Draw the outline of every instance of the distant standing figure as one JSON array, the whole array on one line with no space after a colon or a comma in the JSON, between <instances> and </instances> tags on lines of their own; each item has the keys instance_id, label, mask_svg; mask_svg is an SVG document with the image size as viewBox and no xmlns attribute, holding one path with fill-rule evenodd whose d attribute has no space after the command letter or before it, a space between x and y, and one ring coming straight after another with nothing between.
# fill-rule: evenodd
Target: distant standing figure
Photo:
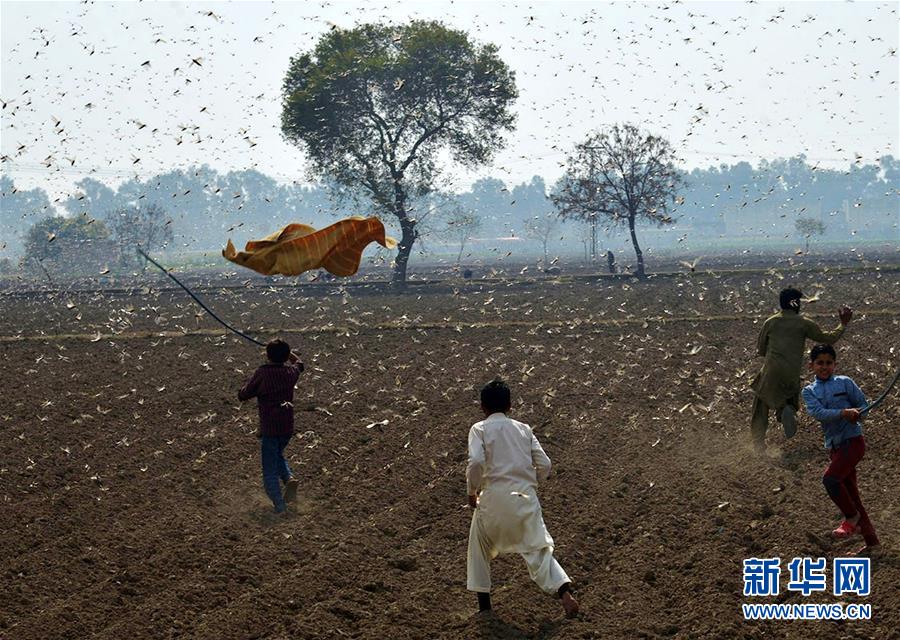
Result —
<instances>
[{"instance_id":1,"label":"distant standing figure","mask_svg":"<svg viewBox=\"0 0 900 640\"><path fill-rule=\"evenodd\" d=\"M754 444L758 451L764 451L769 412L774 410L778 420L782 423L786 437L792 438L796 431L796 412L799 408L800 381L806 339L833 345L842 336L845 328L852 318L852 310L844 305L839 311L840 326L830 332L825 332L812 320L800 315L801 292L793 287L780 291L779 300L781 312L768 318L763 325L758 338L757 350L759 355L765 358L762 368L750 385L754 393L751 423L751 433Z\"/></svg>"},{"instance_id":2,"label":"distant standing figure","mask_svg":"<svg viewBox=\"0 0 900 640\"><path fill-rule=\"evenodd\" d=\"M861 410L866 406L866 398L855 382L847 376L835 375L836 351L831 345L815 345L810 353L810 368L815 375L814 381L803 388L802 394L807 412L821 424L825 439L825 446L830 452L830 462L823 476L823 483L829 496L844 516L844 521L831 533L836 539L847 539L861 532L866 544L857 554L871 556L880 554L881 549L877 535L864 507L858 490L856 467L865 454L865 443L861 422Z\"/></svg>"},{"instance_id":3,"label":"distant standing figure","mask_svg":"<svg viewBox=\"0 0 900 640\"><path fill-rule=\"evenodd\" d=\"M237 394L241 402L257 397L260 423L257 435L260 440L263 482L266 493L272 501L276 513L285 513L287 503L296 499L298 485L284 457L284 450L292 436L294 426L293 403L293 391L304 365L286 342L275 338L266 345L267 362L259 367ZM284 494L278 481L284 483Z\"/></svg>"},{"instance_id":4,"label":"distant standing figure","mask_svg":"<svg viewBox=\"0 0 900 640\"><path fill-rule=\"evenodd\" d=\"M529 426L506 417L511 405L509 387L500 380L494 380L481 390L481 406L486 419L473 425L469 431L467 478L469 506L474 509L468 541L467 588L477 594L480 612L491 610L491 559L502 553L519 553L525 561L531 577L544 592L558 596L568 617L578 613L578 604L572 593L570 579L553 556L554 543L543 522L541 506L537 496L537 483L550 475L551 463Z\"/></svg>"},{"instance_id":5,"label":"distant standing figure","mask_svg":"<svg viewBox=\"0 0 900 640\"><path fill-rule=\"evenodd\" d=\"M616 273L616 267L614 255L612 251L608 249L607 254L607 260L609 273L614 274Z\"/></svg>"}]
</instances>

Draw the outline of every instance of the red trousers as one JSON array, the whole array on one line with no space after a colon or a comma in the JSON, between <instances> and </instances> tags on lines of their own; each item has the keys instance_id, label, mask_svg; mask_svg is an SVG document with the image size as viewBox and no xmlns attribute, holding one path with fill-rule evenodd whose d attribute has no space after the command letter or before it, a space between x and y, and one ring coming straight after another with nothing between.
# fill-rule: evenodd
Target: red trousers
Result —
<instances>
[{"instance_id":1,"label":"red trousers","mask_svg":"<svg viewBox=\"0 0 900 640\"><path fill-rule=\"evenodd\" d=\"M865 448L865 442L861 435L842 442L837 448L831 450L831 462L824 472L823 482L830 497L846 518L853 518L858 512L860 517L858 524L864 539L867 545L875 545L879 543L877 535L864 507L859 494L857 482L856 465L864 458Z\"/></svg>"}]
</instances>

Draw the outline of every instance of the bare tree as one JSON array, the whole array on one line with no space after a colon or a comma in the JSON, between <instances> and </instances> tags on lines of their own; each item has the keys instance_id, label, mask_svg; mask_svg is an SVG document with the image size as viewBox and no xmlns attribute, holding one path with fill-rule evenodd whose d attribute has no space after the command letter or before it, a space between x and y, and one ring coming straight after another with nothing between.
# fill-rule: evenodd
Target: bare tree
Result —
<instances>
[{"instance_id":1,"label":"bare tree","mask_svg":"<svg viewBox=\"0 0 900 640\"><path fill-rule=\"evenodd\" d=\"M567 169L551 197L561 217L587 221L595 225L598 216L605 216L615 225L628 226L637 261L637 276L645 276L643 255L636 236L635 223L640 218L661 225L673 223L669 208L675 203L675 196L684 181L675 165L676 158L670 143L663 138L642 132L632 124L614 125L608 130L591 134L586 141L577 145L567 161Z\"/></svg>"},{"instance_id":2,"label":"bare tree","mask_svg":"<svg viewBox=\"0 0 900 640\"><path fill-rule=\"evenodd\" d=\"M456 206L449 213L444 231L449 236L453 238L458 242L460 247L456 263L459 267L466 244L482 227L482 220L472 211Z\"/></svg>"},{"instance_id":3,"label":"bare tree","mask_svg":"<svg viewBox=\"0 0 900 640\"><path fill-rule=\"evenodd\" d=\"M525 236L541 243L543 251L543 263L546 267L548 260L548 248L552 234L557 230L560 222L558 216L551 214L540 216L535 216L531 218L526 222L525 231Z\"/></svg>"},{"instance_id":4,"label":"bare tree","mask_svg":"<svg viewBox=\"0 0 900 640\"><path fill-rule=\"evenodd\" d=\"M814 235L823 235L826 229L826 225L819 220L812 218L804 217L800 217L795 220L795 226L798 233L805 238L806 243L805 248L805 252L809 252L810 237Z\"/></svg>"},{"instance_id":5,"label":"bare tree","mask_svg":"<svg viewBox=\"0 0 900 640\"><path fill-rule=\"evenodd\" d=\"M174 239L170 221L162 207L154 202L145 205L120 207L107 214L107 223L118 245L121 265L126 268L131 262L142 263L146 269L146 261L141 259L135 248L139 247L149 253L164 247Z\"/></svg>"}]
</instances>

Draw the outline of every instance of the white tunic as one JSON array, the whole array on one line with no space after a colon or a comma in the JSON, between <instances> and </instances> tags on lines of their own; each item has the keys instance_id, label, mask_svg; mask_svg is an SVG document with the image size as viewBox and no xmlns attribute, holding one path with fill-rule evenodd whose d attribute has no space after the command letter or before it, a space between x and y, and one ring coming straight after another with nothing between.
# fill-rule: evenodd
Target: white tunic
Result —
<instances>
[{"instance_id":1,"label":"white tunic","mask_svg":"<svg viewBox=\"0 0 900 640\"><path fill-rule=\"evenodd\" d=\"M551 462L528 425L511 419L501 413L494 413L471 427L469 435L469 456L466 476L469 494L481 493L473 524L490 558L502 553L526 553L547 548L552 553L553 541L545 526L537 493L537 483L546 479L550 474Z\"/></svg>"}]
</instances>

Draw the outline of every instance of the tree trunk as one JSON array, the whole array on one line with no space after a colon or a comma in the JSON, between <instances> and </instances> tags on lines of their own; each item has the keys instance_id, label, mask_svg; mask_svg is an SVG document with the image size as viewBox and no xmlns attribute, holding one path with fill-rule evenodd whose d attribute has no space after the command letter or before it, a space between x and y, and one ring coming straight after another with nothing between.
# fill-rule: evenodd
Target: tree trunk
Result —
<instances>
[{"instance_id":1,"label":"tree trunk","mask_svg":"<svg viewBox=\"0 0 900 640\"><path fill-rule=\"evenodd\" d=\"M635 251L637 262L637 268L636 275L639 277L644 277L645 273L643 255L638 242L635 229L635 216L631 215L629 218L629 227L632 243Z\"/></svg>"},{"instance_id":2,"label":"tree trunk","mask_svg":"<svg viewBox=\"0 0 900 640\"><path fill-rule=\"evenodd\" d=\"M401 182L403 174L394 174L393 178L394 200L394 213L399 220L401 226L402 234L395 261L391 284L398 289L405 289L408 260L416 237L415 230L415 221L409 219L405 208L406 194Z\"/></svg>"},{"instance_id":3,"label":"tree trunk","mask_svg":"<svg viewBox=\"0 0 900 640\"><path fill-rule=\"evenodd\" d=\"M591 257L590 259L592 263L597 262L597 219L596 214L591 218Z\"/></svg>"},{"instance_id":4,"label":"tree trunk","mask_svg":"<svg viewBox=\"0 0 900 640\"><path fill-rule=\"evenodd\" d=\"M456 264L457 264L457 268L461 263L461 258L463 253L465 244L465 240L461 241L461 245Z\"/></svg>"},{"instance_id":5,"label":"tree trunk","mask_svg":"<svg viewBox=\"0 0 900 640\"><path fill-rule=\"evenodd\" d=\"M415 240L415 223L411 221L404 215L400 220L402 232L401 240L398 246L398 252L395 261L392 279L392 285L400 289L405 288L408 259L411 253L412 247Z\"/></svg>"}]
</instances>

